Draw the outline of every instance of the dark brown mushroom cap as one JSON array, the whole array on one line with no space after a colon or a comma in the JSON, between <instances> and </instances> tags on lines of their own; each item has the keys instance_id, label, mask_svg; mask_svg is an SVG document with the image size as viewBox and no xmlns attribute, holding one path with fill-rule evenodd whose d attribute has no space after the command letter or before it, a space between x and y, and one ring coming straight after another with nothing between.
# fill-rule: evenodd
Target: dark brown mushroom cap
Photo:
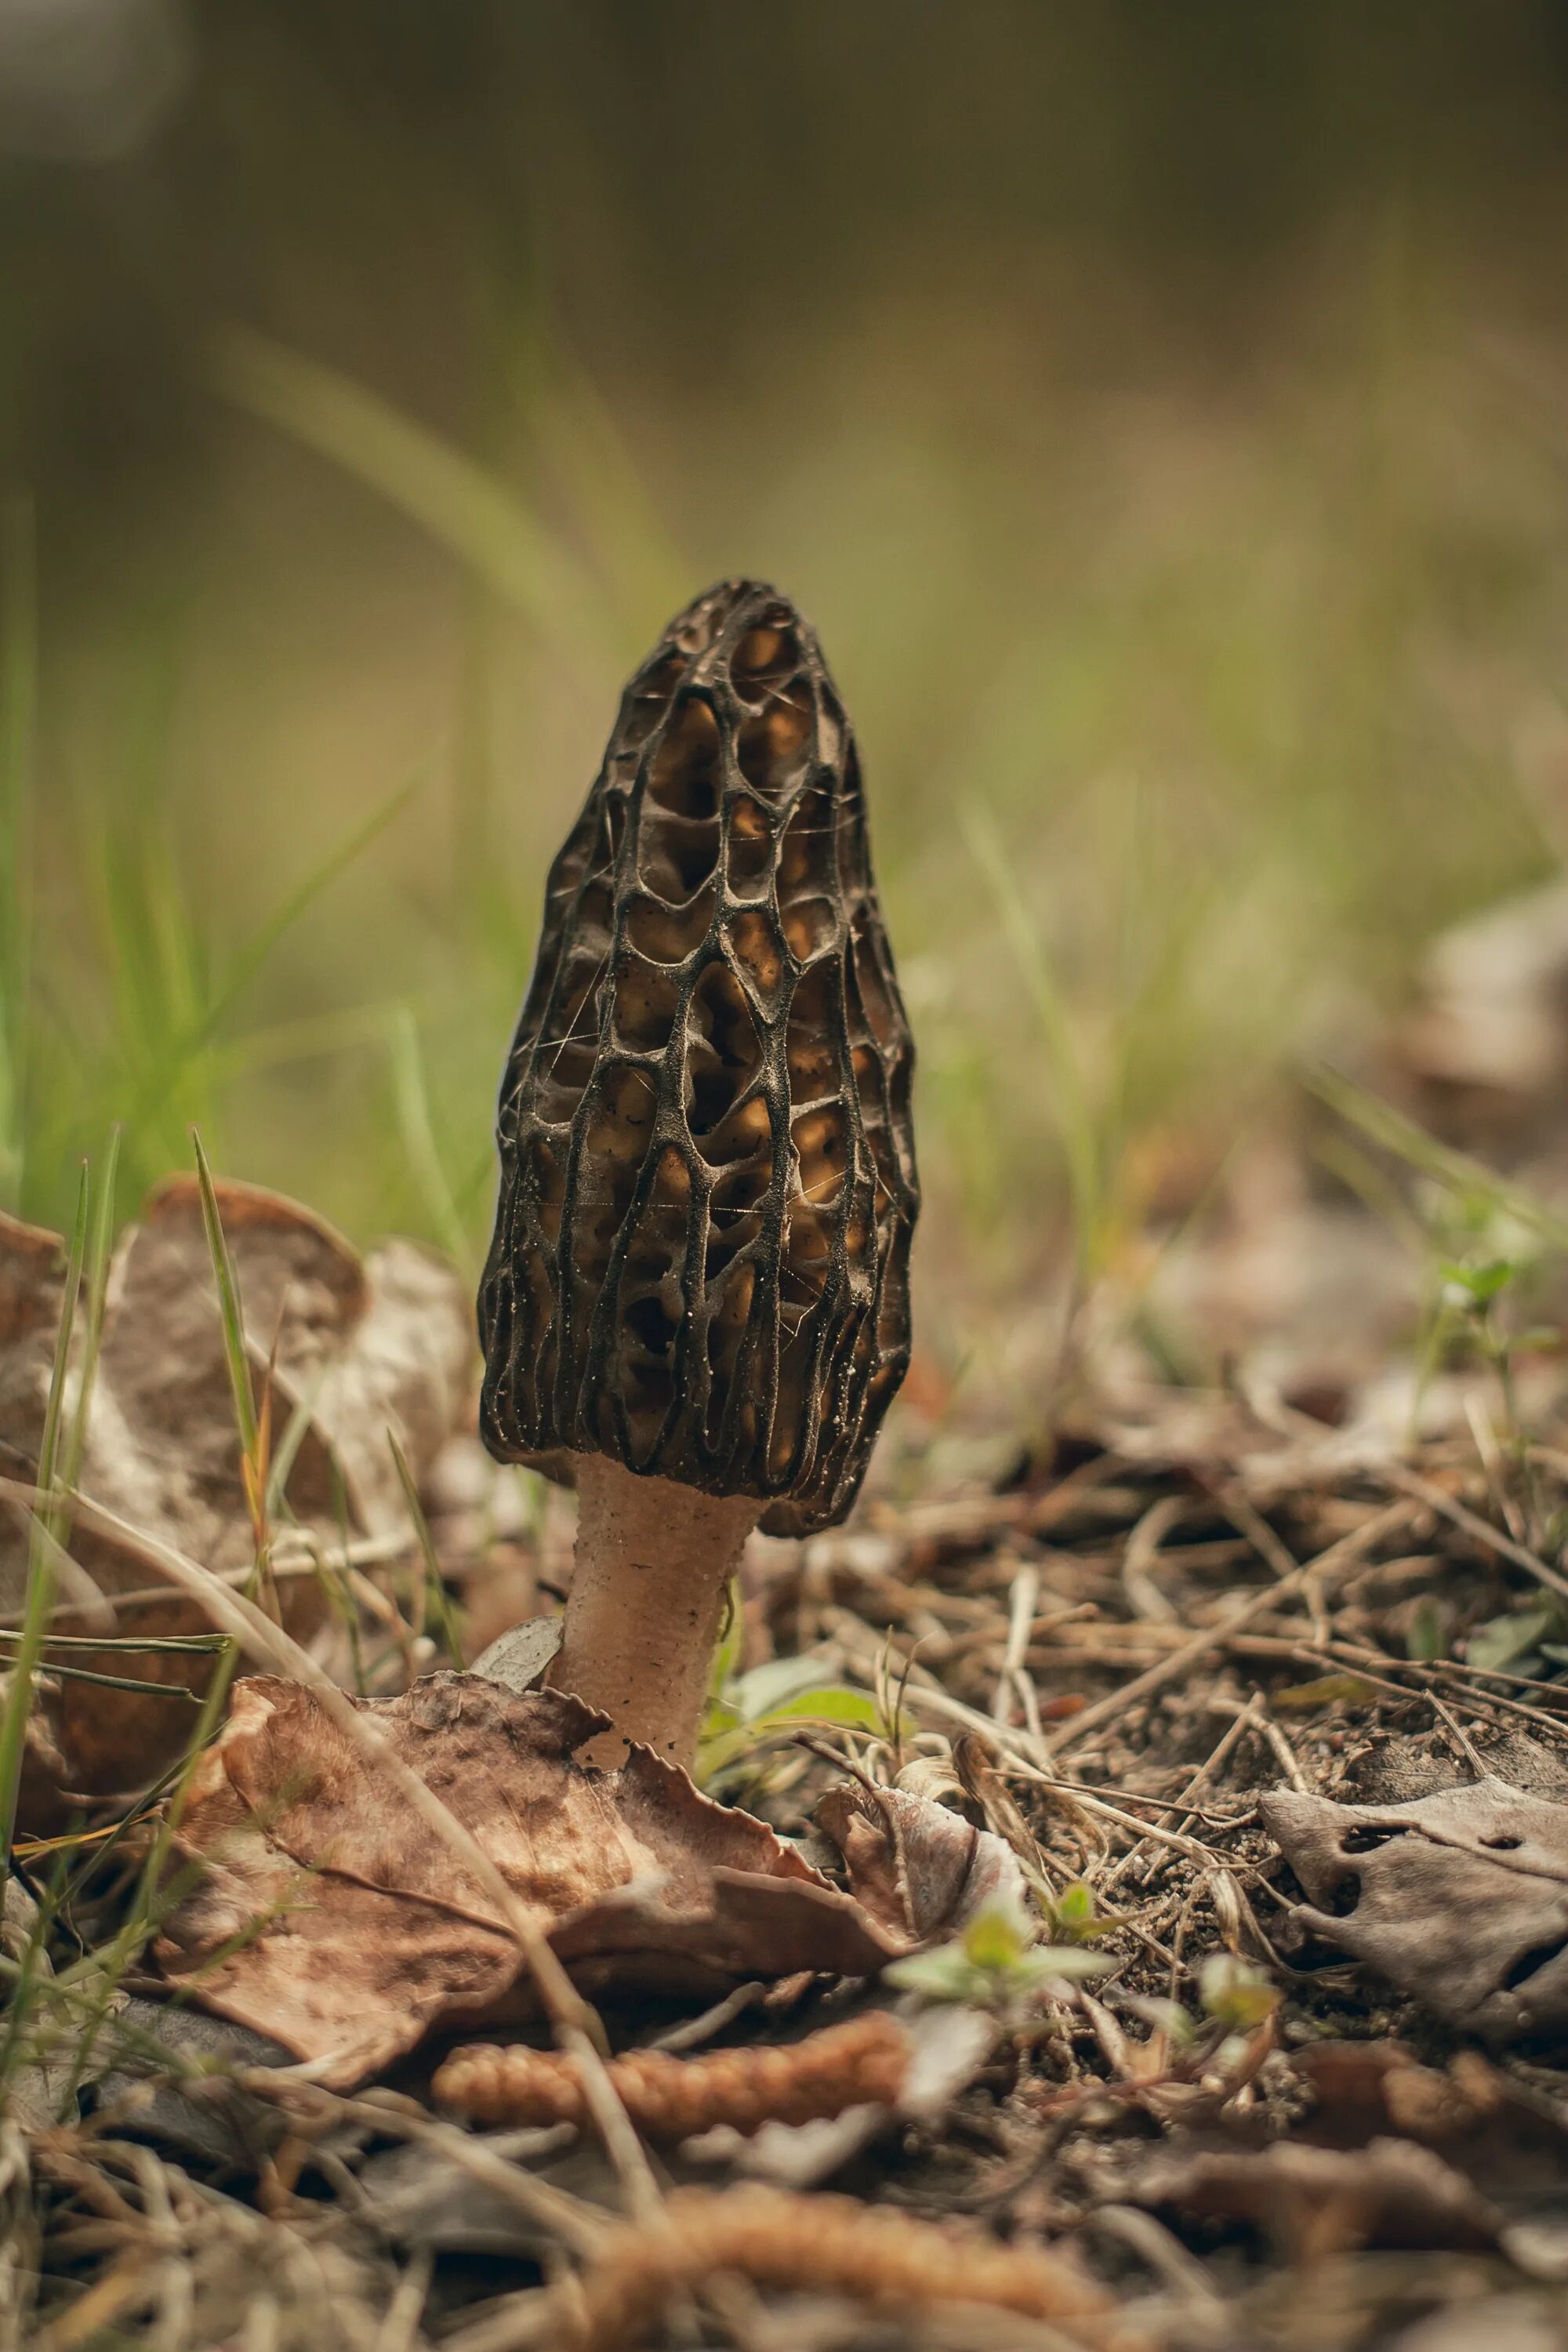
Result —
<instances>
[{"instance_id":1,"label":"dark brown mushroom cap","mask_svg":"<svg viewBox=\"0 0 1568 2352\"><path fill-rule=\"evenodd\" d=\"M552 1469L561 1452L605 1452L635 1471L767 1501L764 1526L800 1534L841 1517L858 1486L879 1422L909 1361L908 1251L919 1199L909 1109L912 1050L869 867L859 768L852 733L810 627L784 597L763 583L724 582L679 615L626 688L601 772L548 879L542 940L500 1094L499 1215L479 1302L487 1367L480 1424L492 1453Z\"/></svg>"}]
</instances>

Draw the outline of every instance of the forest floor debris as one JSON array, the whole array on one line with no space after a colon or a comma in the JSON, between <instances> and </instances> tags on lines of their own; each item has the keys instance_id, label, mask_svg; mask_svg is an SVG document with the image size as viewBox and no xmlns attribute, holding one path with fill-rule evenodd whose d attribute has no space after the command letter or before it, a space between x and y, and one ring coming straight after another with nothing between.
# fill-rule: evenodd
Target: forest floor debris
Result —
<instances>
[{"instance_id":1,"label":"forest floor debris","mask_svg":"<svg viewBox=\"0 0 1568 2352\"><path fill-rule=\"evenodd\" d=\"M498 2352L529 2344L931 2347L1134 2343L1308 2352L1425 2343L1458 2314L1505 2307L1522 2327L1568 2326L1568 2073L1547 1992L1562 1968L1560 1820L1568 1820L1568 1645L1558 1616L1568 1456L1551 1433L1482 1444L1473 1415L1399 1446L1259 1396L1120 1386L997 1487L869 1500L848 1529L749 1554L702 1765L719 1805L657 1766L605 1862L606 1779L570 1775L571 1702L427 1667L432 1559L479 1652L499 1578L537 1614L561 1557L556 1502L528 1521L478 1505L468 1473L427 1473L428 1521L357 1572L375 1591L374 1672L331 1708L315 1686L252 1677L177 1806L167 1901L140 1910L158 1815L110 1802L19 1839L7 1925L0 2344L317 2347L327 2302L337 2340L373 2352ZM478 2014L451 2004L453 1938L509 1985L528 1975L478 1879L453 1909L454 1854L384 1805L351 1725L373 1724L469 1836L479 1779L546 1717L560 1735L489 1857L516 1899L541 1866L535 1820L549 1822L559 1906L641 1960L579 1979L599 2009L572 2056L518 2011L486 2098L459 2096ZM784 1938L758 1913L683 1984L647 1969L647 1922L681 1914L683 1873L745 1882L761 1874L855 1946ZM374 1982L394 1918L421 1920L397 2000ZM855 2073L899 2041L900 2082ZM1429 1961L1414 1970L1377 1926L1384 1915Z\"/></svg>"}]
</instances>

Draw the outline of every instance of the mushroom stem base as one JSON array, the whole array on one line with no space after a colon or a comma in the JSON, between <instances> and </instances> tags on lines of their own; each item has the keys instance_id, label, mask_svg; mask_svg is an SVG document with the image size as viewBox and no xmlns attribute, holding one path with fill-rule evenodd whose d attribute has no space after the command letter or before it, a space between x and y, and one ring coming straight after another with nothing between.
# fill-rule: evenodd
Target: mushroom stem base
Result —
<instances>
[{"instance_id":1,"label":"mushroom stem base","mask_svg":"<svg viewBox=\"0 0 1568 2352\"><path fill-rule=\"evenodd\" d=\"M563 1641L547 1679L612 1717L616 1730L589 1744L584 1759L602 1767L620 1764L626 1740L639 1740L689 1770L692 1763L728 1583L762 1507L754 1496L712 1496L672 1481L635 1475L605 1455L583 1455L577 1465L579 1522L573 1581L565 1613Z\"/></svg>"}]
</instances>

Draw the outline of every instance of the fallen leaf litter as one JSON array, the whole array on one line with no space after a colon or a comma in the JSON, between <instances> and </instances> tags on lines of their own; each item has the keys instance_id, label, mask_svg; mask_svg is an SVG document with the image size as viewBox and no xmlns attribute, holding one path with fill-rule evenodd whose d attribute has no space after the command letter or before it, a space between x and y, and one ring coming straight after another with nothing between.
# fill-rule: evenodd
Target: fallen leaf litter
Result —
<instances>
[{"instance_id":1,"label":"fallen leaf litter","mask_svg":"<svg viewBox=\"0 0 1568 2352\"><path fill-rule=\"evenodd\" d=\"M861 1771L827 1808L861 1857L859 1935L914 1934L910 1880L935 1904L927 1940L945 1931L942 1904L971 1876L981 1826L1057 1903L1083 1881L1115 1925L1095 1946L1112 1960L1109 1982L1059 1993L1005 2034L1000 2059L900 2147L881 2126L873 2173L915 2213L968 2210L1001 2233L1079 2237L1091 2270L1108 2259L1132 2326L1180 2341L1179 2295L1119 2231L1121 2210L1190 2235L1220 2281L1218 2310L1238 2341L1264 2340L1267 2267L1248 2284L1248 2236L1367 2263L1368 2307L1398 2309L1389 2271L1438 2236L1455 2263L1507 2260L1550 2282L1559 2236L1541 2197L1563 2166L1554 2125L1535 2119L1538 2154L1500 2202L1475 2088L1422 2056L1437 2027L1321 1947L1331 1911L1303 1924L1260 1811L1296 1804L1277 1740L1349 1833L1359 1792L1377 1818L1474 1777L1454 1727L1549 1819L1564 1772L1553 1689L1469 1675L1459 1659L1421 1668L1393 1647L1415 1557L1462 1620L1482 1622L1525 1585L1514 1565L1489 1559L1458 1518L1387 1487L1376 1469L1313 1468L1291 1438L1296 1483L1280 1486L1279 1434L1254 1424L1247 1445L1195 1455L1185 1399L1184 1443L1158 1460L1146 1402L1136 1452L1083 1451L1058 1476L994 1496L870 1511L858 1531L760 1556L744 1598L748 1640L763 1646L805 1637L829 1670L906 1682L900 1739L841 1741ZM1160 2011L1173 1987L1190 2016L1199 1961L1230 1944L1283 1986L1285 2032L1251 2073L1211 2034L1188 2059ZM289 2091L287 2074L238 2095L286 2106L294 2179L314 2178L338 2133L400 2137L414 2117L379 2092ZM765 1972L739 2008L720 2000L717 2047L670 2056L670 2066L738 2065L841 2030L807 1985L770 2011ZM253 1677L210 1764L213 1786L186 1818L193 1842L233 1763L241 1785L271 1740L313 1722L308 1694ZM614 2189L579 2137L565 2152L488 2162L522 2189L535 2168L546 2240L574 2213L596 2246ZM1402 2093L1351 2095L1327 2086L1319 2043L1291 2032L1362 2031L1381 2016L1414 2047ZM567 2290L520 2288L443 2325L455 2344L568 2341ZM616 2240L615 2305L654 2330L669 2297L714 2274L720 2240L710 2228L634 2288L638 2236ZM753 1802L797 1833L832 1776L819 1758L776 1739L757 1760ZM1175 1504L1152 1570L1182 1612L1183 1639L1132 1612L1122 1570L1128 1544L1161 1500ZM91 2226L62 2222L62 2252L130 2232L145 2192L107 2150L67 2168L77 2197L87 2168L114 2183L107 2213ZM1040 1722L1032 1727L1005 1670L1022 1553L1037 1579L1026 1647ZM544 1710L564 1738L573 1710L557 1694L525 1702L493 1685L468 1697L466 1736ZM462 1679L440 1675L372 1709L439 1735ZM1304 1707L1269 1699L1299 1691L1312 1660L1344 1648L1379 1664ZM265 1802L224 1869L268 1874L290 1821ZM921 1767L940 1767L948 1834L929 1870L909 1832L928 1822ZM1418 1474L1468 1510L1487 1508L1485 1486L1435 1448ZM1521 2103L1511 2137L1555 2095L1539 2056L1497 2094ZM1293 1565L1268 1560L1227 1521L1247 1490ZM425 2111L422 2162L464 2144L483 2168L487 2143ZM475 1902L472 1919L441 1921L496 1957L497 1979L516 1969ZM395 2252L353 2273L373 2309L402 2272ZM810 1864L797 1862L778 1883L819 1911ZM628 1857L633 1906L670 1898ZM342 1760L329 1780L351 1811L360 1768ZM1151 2127L1167 2139L1163 2174L1136 2150ZM704 2168L672 2140L677 2176L700 2186ZM1337 2116L1349 2146L1325 2149L1311 2136ZM359 2244L349 2212L330 2205L344 2252ZM279 1783L309 1811L284 1741ZM777 1843L773 1830L734 1818L725 1833ZM388 1896L343 1878L347 1899L376 1906ZM142 2147L137 2160L149 2181L173 2162ZM753 2289L788 2293L758 2256ZM874 2290L870 2258L845 2307ZM1237 1416L1226 1405L1215 1431L1234 1444ZM405 1878L415 1856L403 1832L395 1859ZM126 2313L146 2290L122 2277ZM1212 2310L1205 2341L1227 2341Z\"/></svg>"},{"instance_id":2,"label":"fallen leaf litter","mask_svg":"<svg viewBox=\"0 0 1568 2352\"><path fill-rule=\"evenodd\" d=\"M121 1240L112 1265L78 1485L119 1524L81 1514L68 1542L45 1689L21 1818L24 1828L63 1826L78 1799L134 1794L183 1752L192 1724L181 1697L205 1690L214 1659L194 1644L213 1634L210 1616L170 1583L148 1541L163 1539L233 1584L250 1575L256 1559L252 1516L240 1471L223 1334L195 1180L175 1176L158 1188ZM268 1563L279 1622L306 1642L330 1633L334 1580L377 1627L411 1638L368 1570L407 1552L406 1514L387 1433L396 1438L416 1479L426 1475L462 1414L470 1383L468 1306L454 1272L431 1253L404 1240L385 1243L363 1261L322 1221L293 1202L254 1186L221 1182L216 1193L240 1286L253 1379L268 1389L280 1442L294 1415L300 1421L279 1499L288 1514ZM8 1507L0 1507L0 1623L16 1623L26 1587L29 1486L37 1471L66 1275L63 1240L0 1215L0 1468L13 1483Z\"/></svg>"},{"instance_id":3,"label":"fallen leaf litter","mask_svg":"<svg viewBox=\"0 0 1568 2352\"><path fill-rule=\"evenodd\" d=\"M574 1981L593 1993L710 1999L749 1977L824 1972L864 1977L930 1937L962 1927L1013 1863L1001 1843L934 1805L923 1851L956 1857L922 1884L918 1916L900 1912L900 1862L881 1815L848 1814L861 1835L847 1853L848 1891L837 1887L762 1821L703 1797L682 1771L637 1747L617 1772L577 1765L572 1752L605 1728L605 1718L564 1693L509 1694L479 1675L426 1676L398 1700L360 1702L384 1740L482 1848ZM386 1780L377 1751L355 1745L298 1685L254 1677L237 1685L227 1723L194 1777L176 1841L197 1882L165 1921L156 1954L168 1980L203 2006L269 2034L345 2088L384 2068L437 2024L516 2021L539 2014L539 1992L506 1918ZM990 1873L973 1861L994 1849ZM856 1899L861 1875L872 1900Z\"/></svg>"}]
</instances>

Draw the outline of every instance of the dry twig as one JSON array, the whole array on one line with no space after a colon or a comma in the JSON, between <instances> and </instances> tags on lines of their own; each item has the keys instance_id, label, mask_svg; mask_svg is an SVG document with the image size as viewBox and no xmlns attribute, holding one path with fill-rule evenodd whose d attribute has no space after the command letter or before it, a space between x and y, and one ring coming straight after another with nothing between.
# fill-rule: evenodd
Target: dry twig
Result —
<instances>
[{"instance_id":1,"label":"dry twig","mask_svg":"<svg viewBox=\"0 0 1568 2352\"><path fill-rule=\"evenodd\" d=\"M1445 1517L1480 1546L1511 1561L1561 1597L1568 1598L1568 1578L1504 1532L1476 1514L1435 1482L1397 1464L1380 1465L1376 1475L1427 1506L1433 1511Z\"/></svg>"}]
</instances>

